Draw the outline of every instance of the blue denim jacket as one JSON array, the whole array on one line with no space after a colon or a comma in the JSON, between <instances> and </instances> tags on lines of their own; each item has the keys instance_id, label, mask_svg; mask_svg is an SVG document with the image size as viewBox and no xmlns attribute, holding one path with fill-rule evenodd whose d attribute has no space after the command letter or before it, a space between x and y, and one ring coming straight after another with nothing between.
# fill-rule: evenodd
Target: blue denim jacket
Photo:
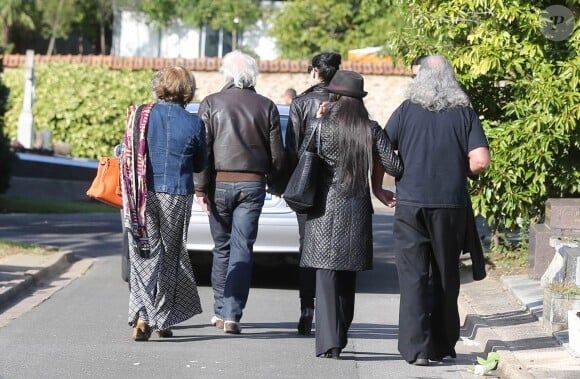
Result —
<instances>
[{"instance_id":1,"label":"blue denim jacket","mask_svg":"<svg viewBox=\"0 0 580 379\"><path fill-rule=\"evenodd\" d=\"M148 155L147 170L147 187L150 191L184 195L194 193L194 186L193 173L202 171L207 166L207 151L205 137L205 129L203 121L197 116L188 112L178 104L164 101L160 101L154 105L150 114L147 132Z\"/></svg>"}]
</instances>

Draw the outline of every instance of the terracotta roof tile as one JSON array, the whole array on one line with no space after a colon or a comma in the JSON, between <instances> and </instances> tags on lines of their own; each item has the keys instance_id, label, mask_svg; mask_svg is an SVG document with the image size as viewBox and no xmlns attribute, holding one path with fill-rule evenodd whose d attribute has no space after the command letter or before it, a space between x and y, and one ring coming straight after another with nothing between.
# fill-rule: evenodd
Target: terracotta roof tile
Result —
<instances>
[{"instance_id":1,"label":"terracotta roof tile","mask_svg":"<svg viewBox=\"0 0 580 379\"><path fill-rule=\"evenodd\" d=\"M221 64L221 58L162 58L140 57L115 57L103 55L54 55L50 56L35 54L35 63L60 62L65 62L91 64L104 65L113 69L121 69L138 70L145 69L158 70L166 66L180 64L193 71L218 71ZM391 61L371 62L347 61L342 62L341 69L356 71L362 74L371 75L410 75L409 71L399 63L395 64ZM281 59L279 60L261 60L257 62L261 73L291 73L306 72L310 60L301 60ZM25 55L6 54L2 57L4 67L11 68L25 65Z\"/></svg>"}]
</instances>

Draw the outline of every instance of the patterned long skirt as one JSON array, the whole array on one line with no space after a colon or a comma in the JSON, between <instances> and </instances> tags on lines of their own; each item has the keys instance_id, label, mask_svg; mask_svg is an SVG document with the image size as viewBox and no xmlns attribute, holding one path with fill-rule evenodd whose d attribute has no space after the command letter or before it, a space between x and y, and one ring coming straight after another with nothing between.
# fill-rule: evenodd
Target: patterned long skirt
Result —
<instances>
[{"instance_id":1,"label":"patterned long skirt","mask_svg":"<svg viewBox=\"0 0 580 379\"><path fill-rule=\"evenodd\" d=\"M189 256L186 247L187 231L190 219L193 195L175 195L148 191L146 209L147 230L151 248L150 256L146 259L140 256L133 238L129 235L130 278L129 325L135 327L138 318L147 323L155 331L169 328L202 312L198 291Z\"/></svg>"}]
</instances>

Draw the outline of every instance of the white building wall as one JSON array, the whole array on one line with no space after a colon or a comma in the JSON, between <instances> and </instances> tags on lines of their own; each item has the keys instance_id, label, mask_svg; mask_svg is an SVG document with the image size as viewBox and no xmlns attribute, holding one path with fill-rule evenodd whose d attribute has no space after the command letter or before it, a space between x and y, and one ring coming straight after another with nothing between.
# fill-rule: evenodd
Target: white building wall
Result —
<instances>
[{"instance_id":1,"label":"white building wall","mask_svg":"<svg viewBox=\"0 0 580 379\"><path fill-rule=\"evenodd\" d=\"M187 58L195 58L199 57L200 47L200 32L199 28L193 28L189 26L185 26L180 23L176 23L163 30L158 30L147 22L147 17L141 13L123 10L115 13L114 18L112 55L123 57L159 57L174 58L178 57Z\"/></svg>"},{"instance_id":2,"label":"white building wall","mask_svg":"<svg viewBox=\"0 0 580 379\"><path fill-rule=\"evenodd\" d=\"M142 13L124 10L117 10L114 15L112 56L133 57L199 58L204 56L204 40L205 36L201 28L184 25L180 22L174 23L164 30L157 30L154 26L147 23L147 17ZM270 26L265 20L261 20L255 25L247 29L242 33L241 44L253 50L261 60L277 59L279 55L276 49L275 40L266 34ZM266 7L283 7L283 2L277 1L262 1L261 6Z\"/></svg>"},{"instance_id":3,"label":"white building wall","mask_svg":"<svg viewBox=\"0 0 580 379\"><path fill-rule=\"evenodd\" d=\"M160 32L149 26L145 15L140 13L125 11L117 11L114 16L112 55L124 57L156 57L160 56Z\"/></svg>"},{"instance_id":4,"label":"white building wall","mask_svg":"<svg viewBox=\"0 0 580 379\"><path fill-rule=\"evenodd\" d=\"M267 30L269 27L266 21L261 20L253 27L247 29L243 34L243 45L252 49L258 56L262 60L271 60L276 59L279 57L274 38L267 36Z\"/></svg>"},{"instance_id":5,"label":"white building wall","mask_svg":"<svg viewBox=\"0 0 580 379\"><path fill-rule=\"evenodd\" d=\"M160 56L164 57L195 58L200 58L200 28L193 28L189 26L185 26L180 23L175 24L170 26L162 32L161 47Z\"/></svg>"}]
</instances>

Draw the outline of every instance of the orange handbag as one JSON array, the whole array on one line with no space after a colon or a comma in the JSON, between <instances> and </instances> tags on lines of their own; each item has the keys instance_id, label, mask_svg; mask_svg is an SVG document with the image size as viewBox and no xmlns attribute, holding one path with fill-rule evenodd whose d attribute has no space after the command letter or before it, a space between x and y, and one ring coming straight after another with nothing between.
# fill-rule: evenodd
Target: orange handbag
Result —
<instances>
[{"instance_id":1,"label":"orange handbag","mask_svg":"<svg viewBox=\"0 0 580 379\"><path fill-rule=\"evenodd\" d=\"M120 179L120 165L119 158L113 157L100 158L97 170L97 174L90 187L86 193L89 197L115 207L119 208L123 208L122 199L122 195Z\"/></svg>"}]
</instances>

